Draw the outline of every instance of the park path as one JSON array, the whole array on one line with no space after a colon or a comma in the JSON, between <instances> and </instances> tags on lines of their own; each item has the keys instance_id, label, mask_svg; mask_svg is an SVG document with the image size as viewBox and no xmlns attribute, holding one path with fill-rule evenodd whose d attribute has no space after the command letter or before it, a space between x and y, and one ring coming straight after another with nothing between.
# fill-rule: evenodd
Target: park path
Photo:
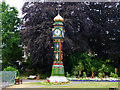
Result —
<instances>
[{"instance_id":1,"label":"park path","mask_svg":"<svg viewBox=\"0 0 120 90\"><path fill-rule=\"evenodd\" d=\"M27 83L36 82L41 82L46 80L35 80L23 79L23 83Z\"/></svg>"}]
</instances>

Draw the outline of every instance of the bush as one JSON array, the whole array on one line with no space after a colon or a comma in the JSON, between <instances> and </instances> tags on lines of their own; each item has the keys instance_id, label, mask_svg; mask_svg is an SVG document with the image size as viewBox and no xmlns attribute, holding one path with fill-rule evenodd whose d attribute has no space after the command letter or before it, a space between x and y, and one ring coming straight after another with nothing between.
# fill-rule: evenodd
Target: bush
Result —
<instances>
[{"instance_id":1,"label":"bush","mask_svg":"<svg viewBox=\"0 0 120 90\"><path fill-rule=\"evenodd\" d=\"M72 70L74 76L78 76L78 68L79 67L75 66L74 67Z\"/></svg>"},{"instance_id":2,"label":"bush","mask_svg":"<svg viewBox=\"0 0 120 90\"><path fill-rule=\"evenodd\" d=\"M18 77L20 75L19 71L17 71L19 70L11 66L8 66L6 69L5 67L3 71L16 71Z\"/></svg>"},{"instance_id":3,"label":"bush","mask_svg":"<svg viewBox=\"0 0 120 90\"><path fill-rule=\"evenodd\" d=\"M110 76L114 78L118 78L118 75L111 72L110 75Z\"/></svg>"},{"instance_id":4,"label":"bush","mask_svg":"<svg viewBox=\"0 0 120 90\"><path fill-rule=\"evenodd\" d=\"M40 79L45 79L49 76L45 74L40 74Z\"/></svg>"},{"instance_id":5,"label":"bush","mask_svg":"<svg viewBox=\"0 0 120 90\"><path fill-rule=\"evenodd\" d=\"M116 74L114 74L114 78L118 78L118 75Z\"/></svg>"},{"instance_id":6,"label":"bush","mask_svg":"<svg viewBox=\"0 0 120 90\"><path fill-rule=\"evenodd\" d=\"M83 74L82 78L86 78L87 74L86 76L86 72L83 72Z\"/></svg>"},{"instance_id":7,"label":"bush","mask_svg":"<svg viewBox=\"0 0 120 90\"><path fill-rule=\"evenodd\" d=\"M113 77L114 75L114 73L110 72L110 76Z\"/></svg>"},{"instance_id":8,"label":"bush","mask_svg":"<svg viewBox=\"0 0 120 90\"><path fill-rule=\"evenodd\" d=\"M69 77L70 77L70 75L67 71L66 73L66 76Z\"/></svg>"},{"instance_id":9,"label":"bush","mask_svg":"<svg viewBox=\"0 0 120 90\"><path fill-rule=\"evenodd\" d=\"M102 78L102 73L99 73L98 76L100 78Z\"/></svg>"}]
</instances>

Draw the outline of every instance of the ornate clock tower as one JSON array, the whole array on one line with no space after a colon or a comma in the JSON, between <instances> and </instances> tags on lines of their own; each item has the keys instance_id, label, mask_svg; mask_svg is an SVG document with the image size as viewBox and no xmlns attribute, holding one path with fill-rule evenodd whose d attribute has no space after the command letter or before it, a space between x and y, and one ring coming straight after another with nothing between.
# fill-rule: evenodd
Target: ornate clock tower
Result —
<instances>
[{"instance_id":1,"label":"ornate clock tower","mask_svg":"<svg viewBox=\"0 0 120 90\"><path fill-rule=\"evenodd\" d=\"M63 42L65 30L64 31L63 23L64 19L58 14L54 19L55 23L54 24L53 23L54 27L52 30L53 35L52 38L53 36L54 46L54 61L52 67L52 71L50 79L49 77L50 82L57 82L55 81L60 82L67 82L68 81L65 76L64 72L63 59L63 51L62 50L63 46Z\"/></svg>"}]
</instances>

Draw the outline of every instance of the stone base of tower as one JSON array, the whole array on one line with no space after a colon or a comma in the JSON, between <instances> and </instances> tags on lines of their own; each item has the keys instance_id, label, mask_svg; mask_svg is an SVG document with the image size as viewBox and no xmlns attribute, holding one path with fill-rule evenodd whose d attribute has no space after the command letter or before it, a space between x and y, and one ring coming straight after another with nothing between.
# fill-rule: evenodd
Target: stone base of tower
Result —
<instances>
[{"instance_id":1,"label":"stone base of tower","mask_svg":"<svg viewBox=\"0 0 120 90\"><path fill-rule=\"evenodd\" d=\"M54 65L53 63L51 76L65 76L64 71L64 66L62 65ZM58 62L57 61L57 63L58 63Z\"/></svg>"},{"instance_id":2,"label":"stone base of tower","mask_svg":"<svg viewBox=\"0 0 120 90\"><path fill-rule=\"evenodd\" d=\"M68 81L66 77L64 76L52 76L49 78L50 82L67 82Z\"/></svg>"}]
</instances>

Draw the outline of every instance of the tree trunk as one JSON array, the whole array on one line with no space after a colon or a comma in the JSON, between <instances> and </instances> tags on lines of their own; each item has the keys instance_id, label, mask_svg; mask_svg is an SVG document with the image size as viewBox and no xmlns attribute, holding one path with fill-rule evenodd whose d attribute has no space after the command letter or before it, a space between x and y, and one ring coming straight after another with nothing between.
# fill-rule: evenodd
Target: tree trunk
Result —
<instances>
[{"instance_id":1,"label":"tree trunk","mask_svg":"<svg viewBox=\"0 0 120 90\"><path fill-rule=\"evenodd\" d=\"M105 77L105 73L103 71L103 79Z\"/></svg>"},{"instance_id":2,"label":"tree trunk","mask_svg":"<svg viewBox=\"0 0 120 90\"><path fill-rule=\"evenodd\" d=\"M94 72L92 72L92 78L94 78Z\"/></svg>"}]
</instances>

